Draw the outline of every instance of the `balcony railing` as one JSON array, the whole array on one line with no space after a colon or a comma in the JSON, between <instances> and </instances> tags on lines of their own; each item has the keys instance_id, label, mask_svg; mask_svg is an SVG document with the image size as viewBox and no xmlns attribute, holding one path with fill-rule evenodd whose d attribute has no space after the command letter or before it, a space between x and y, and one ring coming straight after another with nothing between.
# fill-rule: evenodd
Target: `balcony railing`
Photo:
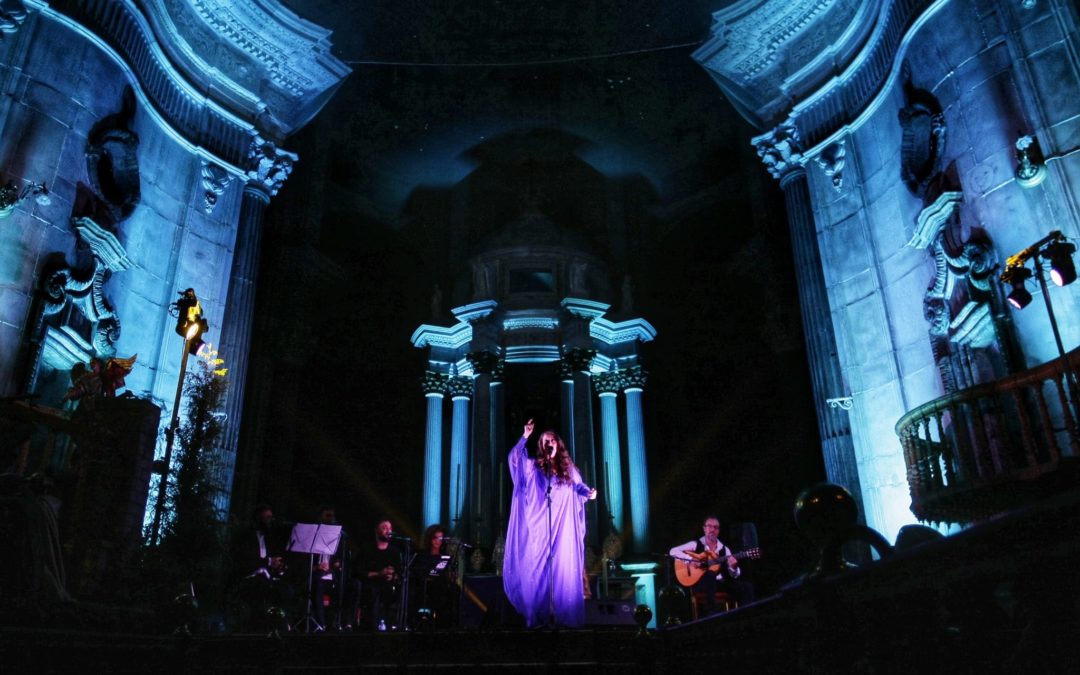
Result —
<instances>
[{"instance_id":1,"label":"balcony railing","mask_svg":"<svg viewBox=\"0 0 1080 675\"><path fill-rule=\"evenodd\" d=\"M1049 493L1073 485L1074 464L1080 453L1075 392L1070 392L1062 358L993 382L965 389L921 405L902 416L895 428L903 446L913 513L923 521L969 523L1033 501ZM1080 349L1067 355L1074 365L1080 358Z\"/></svg>"}]
</instances>

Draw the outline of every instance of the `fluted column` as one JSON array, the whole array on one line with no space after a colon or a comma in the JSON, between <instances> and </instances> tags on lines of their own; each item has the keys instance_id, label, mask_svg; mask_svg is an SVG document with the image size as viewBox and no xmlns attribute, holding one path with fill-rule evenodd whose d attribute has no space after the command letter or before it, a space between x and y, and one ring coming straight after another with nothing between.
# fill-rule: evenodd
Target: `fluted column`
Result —
<instances>
[{"instance_id":1,"label":"fluted column","mask_svg":"<svg viewBox=\"0 0 1080 675\"><path fill-rule=\"evenodd\" d=\"M219 353L229 371L229 384L224 404L226 419L222 444L219 453L216 505L220 514L228 514L243 407L255 305L255 288L261 251L265 210L272 196L276 195L291 171L297 155L278 149L274 144L255 137L248 154L247 179L243 191L227 295L223 315Z\"/></svg>"},{"instance_id":2,"label":"fluted column","mask_svg":"<svg viewBox=\"0 0 1080 675\"><path fill-rule=\"evenodd\" d=\"M620 389L621 379L616 373L604 373L594 377L594 384L600 400L601 414L601 436L603 463L601 490L603 494L603 502L607 507L613 528L617 532L622 533L624 525L621 456L617 396Z\"/></svg>"},{"instance_id":3,"label":"fluted column","mask_svg":"<svg viewBox=\"0 0 1080 675\"><path fill-rule=\"evenodd\" d=\"M647 373L637 365L619 372L622 377L626 402L626 412L628 457L630 484L630 499L634 549L638 553L648 552L649 532L649 497L647 460L642 407L642 391L647 378Z\"/></svg>"},{"instance_id":4,"label":"fluted column","mask_svg":"<svg viewBox=\"0 0 1080 675\"><path fill-rule=\"evenodd\" d=\"M597 486L597 478L592 415L592 388L590 370L592 362L596 355L596 349L575 348L564 351L560 371L570 370L572 380L572 395L570 409L573 421L571 435L567 442L572 444L574 461L578 468L583 481L590 486ZM586 516L586 543L591 546L599 546L598 508L587 508L585 512ZM564 378L563 387L568 386Z\"/></svg>"},{"instance_id":5,"label":"fluted column","mask_svg":"<svg viewBox=\"0 0 1080 675\"><path fill-rule=\"evenodd\" d=\"M560 385L560 418L561 424L560 433L567 444L572 458L576 459L576 450L574 440L575 425L574 420L574 376L573 369L565 358L559 361L558 368Z\"/></svg>"},{"instance_id":6,"label":"fluted column","mask_svg":"<svg viewBox=\"0 0 1080 675\"><path fill-rule=\"evenodd\" d=\"M422 381L422 386L427 402L424 472L423 515L424 525L441 522L441 492L442 426L442 404L447 382L446 376L432 371L426 371Z\"/></svg>"},{"instance_id":7,"label":"fluted column","mask_svg":"<svg viewBox=\"0 0 1080 675\"><path fill-rule=\"evenodd\" d=\"M469 404L473 391L473 382L471 377L453 377L448 380L447 391L452 401L452 428L450 458L449 510L454 533L459 536L464 536L468 529L466 522L462 519L467 519L469 510L464 498L468 491L469 468L468 459L469 440L468 436ZM429 521L426 525L439 521Z\"/></svg>"},{"instance_id":8,"label":"fluted column","mask_svg":"<svg viewBox=\"0 0 1080 675\"><path fill-rule=\"evenodd\" d=\"M473 527L468 535L477 546L484 546L494 541L498 510L495 500L497 491L495 468L500 465L496 455L503 443L495 433L495 420L498 413L494 399L498 390L498 381L503 377L504 362L494 350L482 350L466 355L476 374L472 410L473 427L472 470L470 503L473 510L470 523Z\"/></svg>"},{"instance_id":9,"label":"fluted column","mask_svg":"<svg viewBox=\"0 0 1080 675\"><path fill-rule=\"evenodd\" d=\"M861 490L851 429L846 410L828 405L827 399L847 396L839 361L827 290L818 242L810 191L800 152L798 130L793 125L787 124L753 140L759 155L772 176L778 179L785 196L805 340L810 369L815 408L828 480L843 486L862 504Z\"/></svg>"}]
</instances>

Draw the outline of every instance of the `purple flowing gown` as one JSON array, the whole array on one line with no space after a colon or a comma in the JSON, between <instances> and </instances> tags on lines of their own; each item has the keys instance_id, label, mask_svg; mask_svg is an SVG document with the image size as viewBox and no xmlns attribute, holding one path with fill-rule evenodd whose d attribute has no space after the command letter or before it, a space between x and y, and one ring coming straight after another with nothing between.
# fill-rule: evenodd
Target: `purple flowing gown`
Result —
<instances>
[{"instance_id":1,"label":"purple flowing gown","mask_svg":"<svg viewBox=\"0 0 1080 675\"><path fill-rule=\"evenodd\" d=\"M546 496L550 481L551 487L551 584L553 588L555 623L565 626L581 626L584 622L584 588L583 583L585 521L584 506L591 489L583 483L575 466L571 482L548 479L529 457L526 448L526 439L522 437L509 453L508 463L513 484L513 495L506 538L503 572L504 589L508 598L530 627L546 624L549 616L549 522Z\"/></svg>"}]
</instances>

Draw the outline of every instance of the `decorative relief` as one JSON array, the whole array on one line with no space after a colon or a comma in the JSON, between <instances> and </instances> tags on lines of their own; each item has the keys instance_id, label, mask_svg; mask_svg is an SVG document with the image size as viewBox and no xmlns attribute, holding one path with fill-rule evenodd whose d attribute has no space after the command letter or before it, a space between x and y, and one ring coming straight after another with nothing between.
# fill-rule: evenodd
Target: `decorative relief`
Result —
<instances>
[{"instance_id":1,"label":"decorative relief","mask_svg":"<svg viewBox=\"0 0 1080 675\"><path fill-rule=\"evenodd\" d=\"M773 178L779 179L792 170L800 166L803 160L798 129L793 120L788 120L767 133L752 139L753 144L762 162Z\"/></svg>"},{"instance_id":2,"label":"decorative relief","mask_svg":"<svg viewBox=\"0 0 1080 675\"><path fill-rule=\"evenodd\" d=\"M833 6L851 4L833 0L768 0L759 5L756 9L739 17L738 22L713 28L714 35L721 34L728 48L725 54L725 61L730 65L724 69L734 74L747 83L774 65L783 49L795 38L805 32Z\"/></svg>"},{"instance_id":3,"label":"decorative relief","mask_svg":"<svg viewBox=\"0 0 1080 675\"><path fill-rule=\"evenodd\" d=\"M452 398L472 398L474 391L473 379L469 377L459 376L449 377L446 382L446 393Z\"/></svg>"},{"instance_id":4,"label":"decorative relief","mask_svg":"<svg viewBox=\"0 0 1080 675\"><path fill-rule=\"evenodd\" d=\"M427 370L421 379L421 385L422 389L425 394L444 394L447 388L447 384L449 379L447 375L435 371Z\"/></svg>"},{"instance_id":5,"label":"decorative relief","mask_svg":"<svg viewBox=\"0 0 1080 675\"><path fill-rule=\"evenodd\" d=\"M472 364L473 368L477 373L491 376L492 380L497 381L502 381L504 377L505 367L505 359L493 351L485 350L484 351L472 352L466 355L466 359Z\"/></svg>"},{"instance_id":6,"label":"decorative relief","mask_svg":"<svg viewBox=\"0 0 1080 675\"><path fill-rule=\"evenodd\" d=\"M830 179L833 186L836 191L841 191L843 184L843 172L845 161L846 150L844 141L840 140L829 145L814 160L823 171L826 177Z\"/></svg>"},{"instance_id":7,"label":"decorative relief","mask_svg":"<svg viewBox=\"0 0 1080 675\"><path fill-rule=\"evenodd\" d=\"M88 218L77 218L73 223L81 244L88 248L94 264L89 271L79 270L69 267L56 270L42 280L42 289L44 300L41 316L46 317L60 313L69 303L81 313L93 325L91 341L96 354L103 357L109 357L115 354L115 345L120 335L120 323L118 317L104 296L104 285L110 273L130 269L132 264L124 249L115 236Z\"/></svg>"},{"instance_id":8,"label":"decorative relief","mask_svg":"<svg viewBox=\"0 0 1080 675\"><path fill-rule=\"evenodd\" d=\"M232 181L232 177L225 169L214 163L203 161L201 174L204 193L204 210L208 215L212 213L220 197Z\"/></svg>"},{"instance_id":9,"label":"decorative relief","mask_svg":"<svg viewBox=\"0 0 1080 675\"><path fill-rule=\"evenodd\" d=\"M642 367L636 365L619 371L624 391L632 389L643 389L646 383L648 374Z\"/></svg>"},{"instance_id":10,"label":"decorative relief","mask_svg":"<svg viewBox=\"0 0 1080 675\"><path fill-rule=\"evenodd\" d=\"M129 128L134 116L136 103L133 89L128 85L123 92L121 110L98 121L90 131L85 151L89 180L97 195L101 197L114 222L120 222L130 216L141 199L140 176L137 153L139 136Z\"/></svg>"},{"instance_id":11,"label":"decorative relief","mask_svg":"<svg viewBox=\"0 0 1080 675\"><path fill-rule=\"evenodd\" d=\"M901 177L911 193L921 198L926 196L928 186L941 171L941 164L945 149L946 125L940 102L930 92L916 87L911 82L907 64L903 66L906 79L904 87L906 106L897 113L902 130L901 159Z\"/></svg>"},{"instance_id":12,"label":"decorative relief","mask_svg":"<svg viewBox=\"0 0 1080 675\"><path fill-rule=\"evenodd\" d=\"M994 289L994 271L997 266L996 252L987 240L975 238L960 244L949 239L959 231L959 209L962 199L962 191L943 193L919 215L917 229L909 245L931 251L934 257L935 277L924 298L924 316L927 322L932 350L946 391L950 392L967 387L992 377L1002 349L1001 340L993 315Z\"/></svg>"},{"instance_id":13,"label":"decorative relief","mask_svg":"<svg viewBox=\"0 0 1080 675\"><path fill-rule=\"evenodd\" d=\"M11 35L17 32L27 17L27 12L22 2L18 0L3 0L0 4L0 43L4 40L6 36Z\"/></svg>"},{"instance_id":14,"label":"decorative relief","mask_svg":"<svg viewBox=\"0 0 1080 675\"><path fill-rule=\"evenodd\" d=\"M623 390L624 386L623 379L618 370L609 372L596 374L593 378L595 389L598 394L612 393L616 394Z\"/></svg>"},{"instance_id":15,"label":"decorative relief","mask_svg":"<svg viewBox=\"0 0 1080 675\"><path fill-rule=\"evenodd\" d=\"M566 368L569 368L570 372L588 372L591 366L593 360L597 353L595 349L572 348L563 352L560 364L561 369L564 363Z\"/></svg>"},{"instance_id":16,"label":"decorative relief","mask_svg":"<svg viewBox=\"0 0 1080 675\"><path fill-rule=\"evenodd\" d=\"M295 96L301 96L317 85L307 73L319 72L310 56L312 49L309 39L292 35L280 27L277 19L251 0L235 0L225 3L215 0L189 0L199 17L209 25L220 38L225 40L261 64L272 82ZM326 82L320 82L321 88L329 86Z\"/></svg>"},{"instance_id":17,"label":"decorative relief","mask_svg":"<svg viewBox=\"0 0 1080 675\"><path fill-rule=\"evenodd\" d=\"M273 142L267 141L259 136L254 136L247 156L246 174L249 180L262 186L268 191L271 196L276 195L292 171L293 165L299 158L296 154L277 148Z\"/></svg>"}]
</instances>

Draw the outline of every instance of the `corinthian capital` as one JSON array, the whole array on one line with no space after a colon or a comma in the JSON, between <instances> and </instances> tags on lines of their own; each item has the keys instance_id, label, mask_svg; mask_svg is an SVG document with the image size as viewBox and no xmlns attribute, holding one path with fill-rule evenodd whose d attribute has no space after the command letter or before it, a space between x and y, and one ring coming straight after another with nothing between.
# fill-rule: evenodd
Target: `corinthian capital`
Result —
<instances>
[{"instance_id":1,"label":"corinthian capital","mask_svg":"<svg viewBox=\"0 0 1080 675\"><path fill-rule=\"evenodd\" d=\"M598 394L612 393L617 394L623 389L623 378L616 370L615 372L601 373L595 376L593 379L595 389Z\"/></svg>"},{"instance_id":2,"label":"corinthian capital","mask_svg":"<svg viewBox=\"0 0 1080 675\"><path fill-rule=\"evenodd\" d=\"M273 196L278 192L291 172L294 164L298 159L298 155L278 148L275 144L255 135L248 152L246 173L249 180L262 186Z\"/></svg>"},{"instance_id":3,"label":"corinthian capital","mask_svg":"<svg viewBox=\"0 0 1080 675\"><path fill-rule=\"evenodd\" d=\"M425 372L421 380L421 385L422 389L425 394L438 394L442 395L446 392L448 377L443 374L430 370Z\"/></svg>"},{"instance_id":4,"label":"corinthian capital","mask_svg":"<svg viewBox=\"0 0 1080 675\"><path fill-rule=\"evenodd\" d=\"M446 387L446 392L452 398L461 398L459 397L471 398L474 391L473 380L469 377L451 377L447 380Z\"/></svg>"},{"instance_id":5,"label":"corinthian capital","mask_svg":"<svg viewBox=\"0 0 1080 675\"><path fill-rule=\"evenodd\" d=\"M632 366L619 372L621 376L621 383L624 390L637 389L643 389L647 380L648 373L639 366Z\"/></svg>"},{"instance_id":6,"label":"corinthian capital","mask_svg":"<svg viewBox=\"0 0 1080 675\"><path fill-rule=\"evenodd\" d=\"M752 142L765 167L774 178L779 179L789 172L800 166L803 160L801 142L797 128L792 120L787 120L765 134L753 138Z\"/></svg>"}]
</instances>

